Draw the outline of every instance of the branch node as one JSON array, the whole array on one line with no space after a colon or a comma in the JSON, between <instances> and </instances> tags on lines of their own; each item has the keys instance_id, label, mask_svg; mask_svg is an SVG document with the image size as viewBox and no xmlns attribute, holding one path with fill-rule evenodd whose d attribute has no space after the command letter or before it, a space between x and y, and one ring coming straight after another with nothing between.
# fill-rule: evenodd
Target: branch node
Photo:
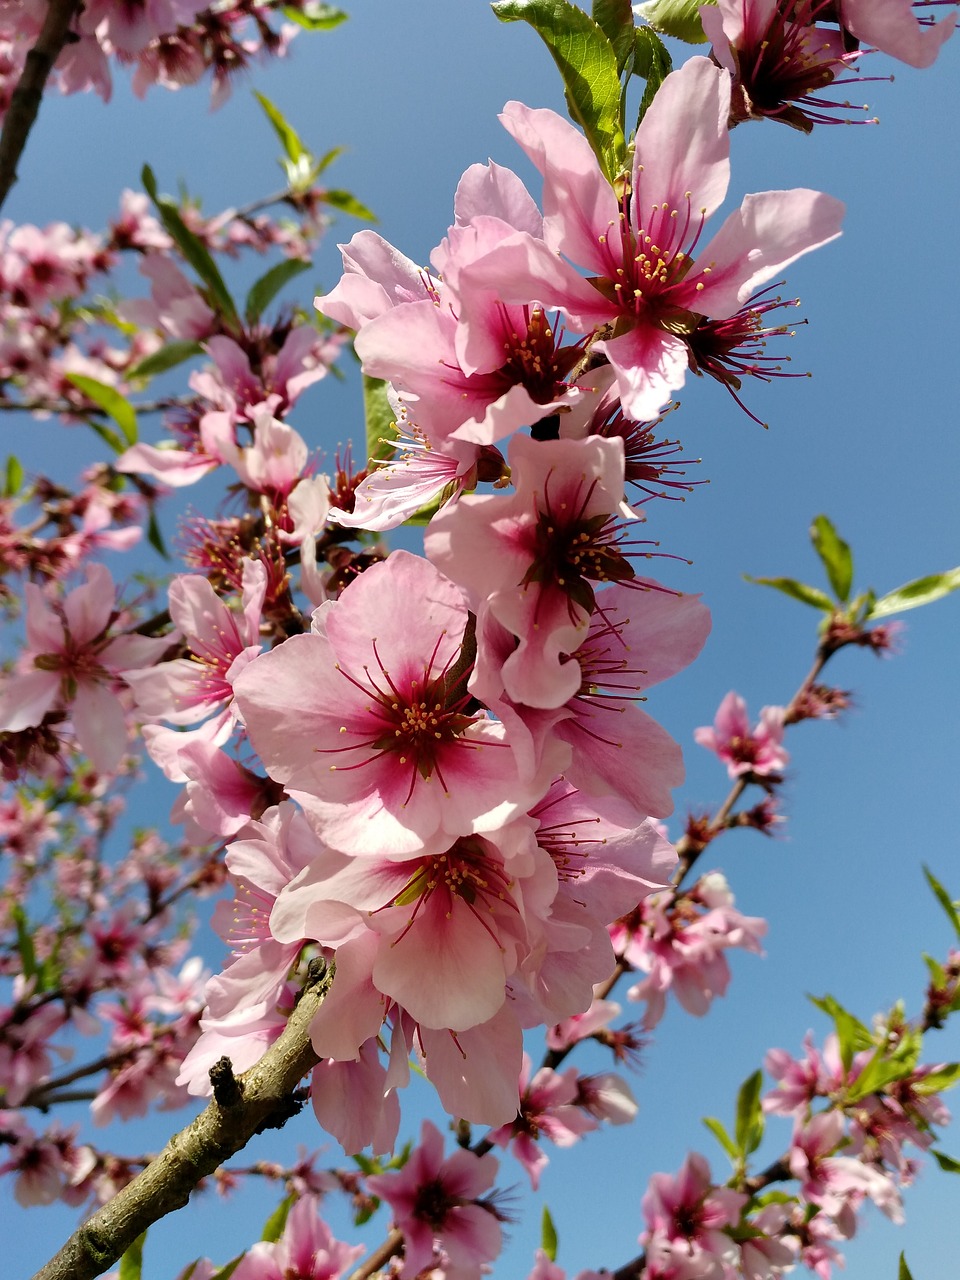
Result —
<instances>
[{"instance_id":1,"label":"branch node","mask_svg":"<svg viewBox=\"0 0 960 1280\"><path fill-rule=\"evenodd\" d=\"M214 1097L218 1105L223 1108L232 1108L238 1106L243 1100L243 1084L235 1077L232 1063L229 1057L224 1055L213 1064L209 1070L209 1076L213 1090Z\"/></svg>"}]
</instances>

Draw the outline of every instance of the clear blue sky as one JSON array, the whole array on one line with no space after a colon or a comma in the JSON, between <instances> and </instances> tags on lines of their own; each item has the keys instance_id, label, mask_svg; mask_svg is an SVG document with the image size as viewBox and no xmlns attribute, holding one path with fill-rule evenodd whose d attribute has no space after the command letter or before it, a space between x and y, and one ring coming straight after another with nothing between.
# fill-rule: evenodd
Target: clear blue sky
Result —
<instances>
[{"instance_id":1,"label":"clear blue sky","mask_svg":"<svg viewBox=\"0 0 960 1280\"><path fill-rule=\"evenodd\" d=\"M678 813L715 806L726 792L726 774L690 737L734 687L753 709L787 700L810 665L813 612L743 581L742 573L819 579L806 532L811 516L827 512L855 550L858 583L882 590L960 562L957 306L960 157L956 115L960 38L927 74L873 59L879 75L895 69L897 80L855 88L881 118L881 126L819 129L810 139L770 124L735 131L731 196L777 187L816 186L848 202L845 237L790 269L788 286L810 321L791 344L795 369L812 369L813 379L748 388L750 405L772 426L764 432L716 385L688 384L671 424L708 481L684 503L648 507L650 534L694 565L667 565L662 576L679 589L702 592L714 615L714 636L694 669L653 694L648 707L685 746L689 781L678 797ZM658 1030L634 1087L642 1112L633 1127L595 1135L570 1152L550 1151L552 1163L495 1273L526 1276L539 1232L540 1201L549 1203L561 1232L559 1262L568 1268L620 1264L632 1256L642 1224L638 1203L650 1172L675 1170L694 1146L722 1168L700 1115L731 1116L736 1087L773 1045L797 1052L806 1029L828 1030L803 994L830 991L866 1020L900 996L916 1011L926 978L919 953L944 954L951 937L920 876L925 860L957 896L959 596L908 615L902 655L886 663L859 652L841 654L829 675L854 693L856 707L840 724L805 724L791 734L785 837L770 842L748 832L716 845L707 864L725 869L743 911L771 921L766 959L735 956L731 994L703 1021L672 1010ZM329 35L298 38L288 59L238 85L224 109L209 114L204 88L134 99L119 75L113 104L88 97L46 101L5 214L18 221L68 221L99 229L148 160L167 191L182 177L210 213L278 186L274 139L248 92L254 84L274 100L315 150L348 145L330 180L353 191L380 215L380 232L421 262L447 228L456 181L467 164L490 157L531 176L495 115L510 97L563 110L559 77L535 35L520 24L500 26L482 0L394 0L389 5L360 0L347 23ZM959 1183L929 1164L907 1202L907 1226L897 1232L873 1212L848 1254L847 1280L892 1280L903 1248L916 1280L955 1280L960 1246ZM150 1235L144 1276L164 1280L201 1252L225 1262L249 1241L270 1207L253 1191L225 1204L212 1195ZM5 1209L5 1275L24 1277L47 1258L76 1222L73 1211ZM293 420L314 447L329 449L361 430L357 385L325 383L304 396ZM53 424L10 426L10 440L28 465L49 467L66 434ZM311 1115L249 1153L277 1158L322 1140ZM331 288L340 273L334 240L348 238L357 225L345 220L322 249L312 282ZM130 1151L158 1147L169 1127L160 1121L128 1135ZM960 1035L952 1029L929 1047L944 1061L960 1057ZM521 1185L523 1174L506 1161L500 1183ZM960 1125L941 1144L960 1158ZM413 1106L405 1130L417 1132L420 1112Z\"/></svg>"}]
</instances>

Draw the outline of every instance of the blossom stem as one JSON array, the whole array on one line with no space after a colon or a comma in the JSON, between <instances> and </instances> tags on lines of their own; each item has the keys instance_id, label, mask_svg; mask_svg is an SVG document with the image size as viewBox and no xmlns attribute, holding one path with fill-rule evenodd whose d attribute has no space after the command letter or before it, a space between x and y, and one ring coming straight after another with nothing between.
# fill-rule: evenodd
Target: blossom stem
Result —
<instances>
[{"instance_id":1,"label":"blossom stem","mask_svg":"<svg viewBox=\"0 0 960 1280\"><path fill-rule=\"evenodd\" d=\"M309 1029L330 984L322 979L306 987L283 1032L258 1063L240 1077L244 1097L233 1106L223 1107L213 1100L201 1114L171 1139L156 1159L75 1232L58 1253L36 1273L32 1280L92 1280L112 1266L141 1233L160 1218L184 1205L200 1181L241 1148L262 1128L281 1125L291 1114L291 1097L302 1079L319 1060L310 1040Z\"/></svg>"}]
</instances>

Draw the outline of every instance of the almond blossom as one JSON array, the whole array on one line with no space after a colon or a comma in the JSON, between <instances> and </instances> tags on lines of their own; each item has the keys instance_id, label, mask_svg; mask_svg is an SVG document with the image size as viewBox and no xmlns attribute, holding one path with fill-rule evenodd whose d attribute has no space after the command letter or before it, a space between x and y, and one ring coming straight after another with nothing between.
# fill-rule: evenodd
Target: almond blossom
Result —
<instances>
[{"instance_id":1,"label":"almond blossom","mask_svg":"<svg viewBox=\"0 0 960 1280\"><path fill-rule=\"evenodd\" d=\"M442 1135L428 1119L422 1123L420 1146L416 1147L401 1171L368 1177L367 1184L373 1192L388 1202L404 1240L402 1280L412 1280L438 1262L447 1280L479 1280L484 1266L498 1255L502 1242L500 1215L486 1192L490 1194L499 1164L493 1156L458 1150L444 1159Z\"/></svg>"},{"instance_id":2,"label":"almond blossom","mask_svg":"<svg viewBox=\"0 0 960 1280\"><path fill-rule=\"evenodd\" d=\"M730 778L752 774L759 776L779 775L789 761L789 755L782 744L784 729L784 708L771 706L761 708L759 723L751 730L744 700L732 690L724 698L719 707L712 727L700 727L694 730L694 740L700 745L712 751L726 764Z\"/></svg>"},{"instance_id":3,"label":"almond blossom","mask_svg":"<svg viewBox=\"0 0 960 1280\"><path fill-rule=\"evenodd\" d=\"M604 353L615 371L624 411L636 420L653 419L683 380L689 359L684 335L694 329L701 315L719 319L734 314L753 292L801 255L837 237L844 206L826 194L804 189L748 195L705 248L698 247L705 222L723 201L729 181L730 75L705 58L694 57L666 78L638 128L630 184L621 198L610 186L584 136L554 112L508 102L501 120L544 176L543 240L517 232L464 270L460 278L461 317L469 335L476 314L492 290L506 304L538 299L544 306L559 308L578 333L602 332L592 349ZM584 265L591 278L585 279L565 259ZM464 367L469 370L472 347L468 339Z\"/></svg>"},{"instance_id":4,"label":"almond blossom","mask_svg":"<svg viewBox=\"0 0 960 1280\"><path fill-rule=\"evenodd\" d=\"M482 712L468 711L467 670L459 662L468 612L460 589L426 561L399 550L355 579L335 602L326 602L315 612L311 633L296 635L254 661L236 678L235 693L249 737L271 776L297 797L325 842L350 854L415 855L441 833L454 837L493 830L534 800L546 782L519 780L505 730ZM556 753L546 767L556 772Z\"/></svg>"},{"instance_id":5,"label":"almond blossom","mask_svg":"<svg viewBox=\"0 0 960 1280\"><path fill-rule=\"evenodd\" d=\"M170 644L170 637L156 638L130 634L110 637L109 628L116 618L114 582L105 564L87 566L86 582L57 601L30 582L25 585L27 648L21 660L22 670L14 677L8 677L0 691L0 731L13 732L41 725L47 715L56 710L69 710L79 745L100 772L110 772L118 766L127 743L126 714L120 698L121 678L126 669L156 660Z\"/></svg>"}]
</instances>

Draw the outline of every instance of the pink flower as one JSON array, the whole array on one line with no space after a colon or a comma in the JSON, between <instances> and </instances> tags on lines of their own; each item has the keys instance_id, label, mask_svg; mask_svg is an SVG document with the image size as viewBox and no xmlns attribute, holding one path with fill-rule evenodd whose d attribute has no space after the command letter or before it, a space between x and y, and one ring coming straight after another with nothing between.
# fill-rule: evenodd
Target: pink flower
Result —
<instances>
[{"instance_id":1,"label":"pink flower","mask_svg":"<svg viewBox=\"0 0 960 1280\"><path fill-rule=\"evenodd\" d=\"M699 727L694 732L694 740L700 745L714 752L726 764L730 778L748 774L763 776L780 774L790 758L782 744L784 729L784 710L780 707L762 707L759 723L751 730L746 711L746 702L732 690L722 701L716 715L713 727Z\"/></svg>"},{"instance_id":2,"label":"pink flower","mask_svg":"<svg viewBox=\"0 0 960 1280\"><path fill-rule=\"evenodd\" d=\"M520 1109L517 1119L510 1125L501 1126L489 1135L489 1140L504 1148L510 1148L529 1176L532 1189L537 1191L541 1172L548 1162L548 1157L539 1144L540 1136L546 1137L561 1147L572 1146L584 1133L597 1128L597 1121L577 1106L579 1093L577 1068L569 1068L561 1074L545 1066L531 1078L531 1061L525 1053L520 1082Z\"/></svg>"},{"instance_id":3,"label":"pink flower","mask_svg":"<svg viewBox=\"0 0 960 1280\"><path fill-rule=\"evenodd\" d=\"M295 792L325 842L349 853L414 854L443 833L451 837L493 830L540 795L545 783L520 781L503 727L479 712L468 711L467 670L458 668L468 612L460 590L425 560L399 550L355 579L336 601L319 606L310 634L297 635L255 660L237 677L235 692L250 739L272 777Z\"/></svg>"},{"instance_id":4,"label":"pink flower","mask_svg":"<svg viewBox=\"0 0 960 1280\"><path fill-rule=\"evenodd\" d=\"M234 1280L283 1280L295 1276L299 1280L336 1280L354 1264L365 1251L364 1245L351 1246L336 1240L319 1215L319 1199L313 1195L305 1195L297 1200L290 1211L281 1238L274 1243L261 1241L250 1248L233 1272Z\"/></svg>"},{"instance_id":5,"label":"pink flower","mask_svg":"<svg viewBox=\"0 0 960 1280\"><path fill-rule=\"evenodd\" d=\"M538 299L546 307L559 307L576 329L587 334L604 325L616 325L616 336L593 344L607 356L615 372L625 413L637 420L652 419L683 381L688 361L684 332L694 329L700 316L730 317L759 286L778 275L791 261L839 235L842 205L824 194L804 189L749 195L704 249L697 248L706 220L722 202L729 180L729 75L704 58L694 57L666 79L637 131L634 163L628 190L620 199L600 170L592 150L579 132L555 113L509 102L501 120L544 175L543 241L518 232L467 268L460 277L461 320L470 330L477 310L492 289L507 304ZM590 278L585 279L559 255L585 266Z\"/></svg>"},{"instance_id":6,"label":"pink flower","mask_svg":"<svg viewBox=\"0 0 960 1280\"><path fill-rule=\"evenodd\" d=\"M723 1229L737 1224L748 1195L713 1185L708 1163L701 1154L691 1153L676 1178L665 1174L653 1174L641 1205L649 1228L640 1238L646 1247L646 1274L653 1280L722 1280L727 1268L736 1261L739 1252L734 1241Z\"/></svg>"},{"instance_id":7,"label":"pink flower","mask_svg":"<svg viewBox=\"0 0 960 1280\"><path fill-rule=\"evenodd\" d=\"M840 22L858 39L914 67L923 68L930 66L937 58L940 48L953 33L957 26L955 14L949 13L938 22L917 16L914 10L925 8L926 4L914 4L912 0L840 0Z\"/></svg>"},{"instance_id":8,"label":"pink flower","mask_svg":"<svg viewBox=\"0 0 960 1280\"><path fill-rule=\"evenodd\" d=\"M703 4L700 11L705 33L721 66L730 71L734 81L730 117L735 124L750 118L768 117L809 133L816 123L843 123L844 117L826 113L823 108L851 110L850 104L819 99L811 94L832 84L850 83L835 78L855 63L860 54L846 50L841 31L815 25L817 17L829 17L824 0L802 0L786 9L775 0L719 0L714 4Z\"/></svg>"},{"instance_id":9,"label":"pink flower","mask_svg":"<svg viewBox=\"0 0 960 1280\"><path fill-rule=\"evenodd\" d=\"M24 671L8 679L0 692L0 730L13 732L40 725L48 713L69 708L79 745L100 772L111 772L119 763L127 743L126 716L119 695L123 670L155 659L170 643L169 637L158 639L135 635L108 636L109 628L115 617L115 589L109 570L103 565L89 565L85 584L74 589L61 601L51 601L36 584L25 584L27 650L23 658Z\"/></svg>"},{"instance_id":10,"label":"pink flower","mask_svg":"<svg viewBox=\"0 0 960 1280\"><path fill-rule=\"evenodd\" d=\"M491 1155L478 1156L461 1148L444 1160L442 1135L429 1120L423 1121L420 1142L401 1171L368 1177L367 1187L390 1204L396 1224L404 1235L404 1261L400 1280L412 1280L428 1267L441 1265L447 1280L479 1280L485 1265L499 1254L502 1238L499 1216L491 1200L482 1198L492 1187L498 1163Z\"/></svg>"}]
</instances>

